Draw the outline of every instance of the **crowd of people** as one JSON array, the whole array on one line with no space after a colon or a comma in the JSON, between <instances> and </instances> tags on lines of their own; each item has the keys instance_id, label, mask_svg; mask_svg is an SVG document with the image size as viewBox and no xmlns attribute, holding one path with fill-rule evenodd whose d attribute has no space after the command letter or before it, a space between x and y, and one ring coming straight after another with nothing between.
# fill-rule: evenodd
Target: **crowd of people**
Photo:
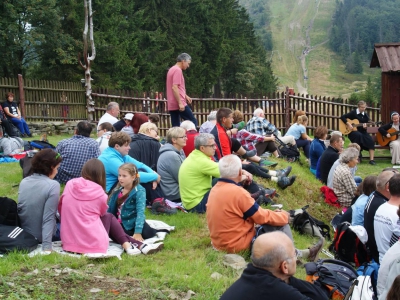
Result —
<instances>
[{"instance_id":1,"label":"crowd of people","mask_svg":"<svg viewBox=\"0 0 400 300\"><path fill-rule=\"evenodd\" d=\"M97 125L97 140L91 138L92 124L86 121L78 122L73 137L59 142L55 150L45 148L34 155L32 162L33 175L24 178L19 186L18 206L22 227L41 241L43 252L52 252L52 241L62 240L63 250L78 253L106 252L110 238L122 246L128 255L150 254L163 249L163 243L148 244L145 240L154 237L165 237L166 233L150 226L145 219L146 205L155 214L175 214L178 208L192 213L205 214L213 249L230 253L251 250L251 261L238 281L229 288L221 299L265 298L278 299L328 299L328 294L323 287L294 278L297 263L300 259L316 260L325 243L323 238L307 249L297 249L294 245L287 212L280 209L272 210L264 208L260 204L271 203L276 191L255 182L253 175L276 182L279 188L286 189L295 183L296 175L290 175L292 168L272 170L276 163L267 160L267 154L282 159L276 145L276 139L295 148L302 148L312 174L333 191L344 212L342 219L364 227L368 235L367 247L373 259L381 265L378 282L378 295L386 295L400 273L398 263L400 228L400 174L393 168L384 169L378 176L368 176L363 180L355 175L362 150L368 150L370 164L374 166L374 143L365 129L369 120L365 102L360 101L356 110L342 116L341 120L352 130L348 136L351 142L345 150L342 132L331 132L324 126L316 127L313 140L307 134L308 118L305 111L297 111L293 123L284 136L265 116L263 109L257 108L248 122L244 121L243 113L223 107L209 113L207 122L198 124L189 106L192 100L186 93L185 83L182 71L190 67L191 57L183 52L167 75L167 101L172 123L162 145L158 131L159 116L128 112L119 120L120 109L118 103L110 102ZM9 93L1 125L7 130L7 121L14 123L25 137L31 133ZM394 111L391 115L392 123L379 127L379 132L388 138L392 136L390 129L399 130L399 114ZM393 164L400 163L399 138L390 143ZM361 125L354 130L351 119L357 119ZM60 184L66 185L60 198ZM33 201L31 196L33 188L36 192Z\"/></svg>"}]
</instances>

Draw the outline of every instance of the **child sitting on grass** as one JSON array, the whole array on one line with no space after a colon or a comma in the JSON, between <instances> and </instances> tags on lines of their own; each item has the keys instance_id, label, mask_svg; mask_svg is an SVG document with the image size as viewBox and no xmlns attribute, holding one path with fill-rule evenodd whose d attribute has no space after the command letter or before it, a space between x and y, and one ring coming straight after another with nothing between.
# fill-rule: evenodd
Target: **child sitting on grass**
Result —
<instances>
[{"instance_id":1,"label":"child sitting on grass","mask_svg":"<svg viewBox=\"0 0 400 300\"><path fill-rule=\"evenodd\" d=\"M79 253L106 253L109 245L109 238L122 245L128 255L149 254L156 252L162 249L163 243L149 245L134 239L125 233L114 216L107 212L107 195L105 192L105 170L101 161L97 159L91 159L85 163L82 169L81 176L68 181L59 203L59 210L61 217L61 237L63 249L67 251Z\"/></svg>"},{"instance_id":2,"label":"child sitting on grass","mask_svg":"<svg viewBox=\"0 0 400 300\"><path fill-rule=\"evenodd\" d=\"M159 232L155 229L149 226L145 221L146 195L145 189L139 184L140 178L137 168L133 163L125 163L118 168L118 179L120 188L115 191L110 197L109 202L109 207L108 212L113 214L117 218L125 232L136 240L140 241L151 238L157 235L160 238L165 237L166 232Z\"/></svg>"}]
</instances>

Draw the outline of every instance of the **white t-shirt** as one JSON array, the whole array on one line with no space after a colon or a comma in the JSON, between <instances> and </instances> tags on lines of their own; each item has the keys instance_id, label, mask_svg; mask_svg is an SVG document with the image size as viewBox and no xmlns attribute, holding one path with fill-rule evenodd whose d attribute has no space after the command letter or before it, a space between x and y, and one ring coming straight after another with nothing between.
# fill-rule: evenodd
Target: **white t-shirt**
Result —
<instances>
[{"instance_id":1,"label":"white t-shirt","mask_svg":"<svg viewBox=\"0 0 400 300\"><path fill-rule=\"evenodd\" d=\"M102 153L104 149L105 149L109 146L108 143L111 136L111 132L106 132L100 137L96 139L97 143L99 144L100 152Z\"/></svg>"},{"instance_id":2,"label":"white t-shirt","mask_svg":"<svg viewBox=\"0 0 400 300\"><path fill-rule=\"evenodd\" d=\"M379 207L375 214L374 219L374 230L376 242L379 253L379 263L382 262L383 257L390 247L394 244L399 240L400 232L400 227L399 218L397 214L398 206L393 205L386 202Z\"/></svg>"},{"instance_id":3,"label":"white t-shirt","mask_svg":"<svg viewBox=\"0 0 400 300\"><path fill-rule=\"evenodd\" d=\"M112 125L120 120L117 119L117 118L106 112L101 118L99 121L98 125L102 124L103 123L108 122L112 124Z\"/></svg>"},{"instance_id":4,"label":"white t-shirt","mask_svg":"<svg viewBox=\"0 0 400 300\"><path fill-rule=\"evenodd\" d=\"M385 289L387 285L387 280L390 268L397 261L400 256L400 242L396 242L386 253L381 261L381 263L378 274L377 289L378 297L382 294Z\"/></svg>"}]
</instances>

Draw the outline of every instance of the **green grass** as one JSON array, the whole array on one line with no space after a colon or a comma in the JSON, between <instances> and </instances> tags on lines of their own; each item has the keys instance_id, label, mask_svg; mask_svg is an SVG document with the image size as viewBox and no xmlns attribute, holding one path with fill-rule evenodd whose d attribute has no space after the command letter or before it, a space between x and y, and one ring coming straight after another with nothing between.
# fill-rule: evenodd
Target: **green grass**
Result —
<instances>
[{"instance_id":1,"label":"green grass","mask_svg":"<svg viewBox=\"0 0 400 300\"><path fill-rule=\"evenodd\" d=\"M104 299L108 298L119 299L167 299L172 293L182 299L188 290L196 292L192 299L216 299L239 277L238 272L222 264L224 253L213 250L210 243L205 215L179 213L172 216L155 216L146 211L146 218L161 220L177 228L166 238L164 250L154 255L130 257L124 254L121 261L117 259L90 260L85 258L79 259L55 254L30 258L17 252L0 259L0 299ZM282 203L286 210L299 208L307 204L311 205L309 211L314 216L328 223L339 210L325 204L321 198L319 190L321 185L308 170L303 158L303 165L294 162L292 173L297 175L296 181L292 187L279 191L280 197L276 199L278 203ZM23 176L18 163L0 164L0 196L7 196L16 200L18 196L18 188L13 186L18 184ZM363 177L373 174L377 174L385 167L390 166L390 158L377 160L377 166L368 165L367 160L358 166L358 175ZM296 248L306 248L317 239L293 232ZM74 273L55 275L51 268L60 269L67 267L73 269ZM50 136L50 142L54 144L68 136ZM277 188L275 183L259 180L257 181L269 187ZM296 277L305 278L305 270L299 267ZM215 271L222 275L222 279L213 279L209 276ZM279 168L290 165L279 159ZM92 288L102 289L100 293L89 293ZM27 275L35 269L40 273L36 275ZM244 257L248 260L249 254L244 252Z\"/></svg>"}]
</instances>

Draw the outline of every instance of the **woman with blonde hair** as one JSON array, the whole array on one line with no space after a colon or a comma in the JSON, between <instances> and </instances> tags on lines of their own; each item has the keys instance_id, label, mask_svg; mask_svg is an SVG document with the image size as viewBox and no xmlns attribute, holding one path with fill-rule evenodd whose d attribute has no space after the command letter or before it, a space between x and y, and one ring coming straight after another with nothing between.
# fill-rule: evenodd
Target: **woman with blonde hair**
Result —
<instances>
[{"instance_id":1,"label":"woman with blonde hair","mask_svg":"<svg viewBox=\"0 0 400 300\"><path fill-rule=\"evenodd\" d=\"M295 138L296 144L298 148L303 148L304 153L307 159L309 159L309 153L310 145L312 140L307 134L306 128L308 121L308 117L304 115L300 115L302 116L299 116L296 123L292 125L286 133L285 136L292 136Z\"/></svg>"}]
</instances>

